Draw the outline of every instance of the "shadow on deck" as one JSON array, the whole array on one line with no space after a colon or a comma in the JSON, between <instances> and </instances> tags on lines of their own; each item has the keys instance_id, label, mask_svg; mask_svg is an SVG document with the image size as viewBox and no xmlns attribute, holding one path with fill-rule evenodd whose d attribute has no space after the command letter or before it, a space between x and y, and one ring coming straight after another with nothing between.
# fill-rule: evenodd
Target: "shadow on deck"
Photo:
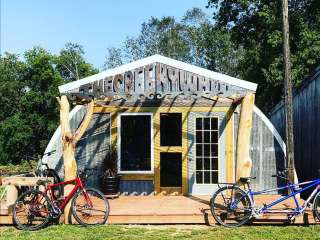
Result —
<instances>
[{"instance_id":1,"label":"shadow on deck","mask_svg":"<svg viewBox=\"0 0 320 240\"><path fill-rule=\"evenodd\" d=\"M108 224L199 224L214 225L216 224L211 213L209 204L210 200L210 196L120 196L119 198L109 199L110 207L111 211L108 220ZM285 224L287 219L287 214L269 214L253 221L253 224ZM295 224L315 224L312 213L309 209L304 216L300 216L296 218ZM266 202L267 203L278 198L280 196L270 195L264 195L258 197L256 200L256 205L261 205ZM288 209L294 206L294 202L288 200L277 206L277 209ZM12 224L12 215L4 215L0 217L0 224Z\"/></svg>"}]
</instances>

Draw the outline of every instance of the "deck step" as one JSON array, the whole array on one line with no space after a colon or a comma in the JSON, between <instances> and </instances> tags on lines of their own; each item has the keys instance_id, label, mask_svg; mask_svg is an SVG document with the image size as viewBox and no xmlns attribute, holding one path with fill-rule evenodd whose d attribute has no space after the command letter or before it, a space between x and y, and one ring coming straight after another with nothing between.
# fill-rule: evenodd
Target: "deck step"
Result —
<instances>
[{"instance_id":1,"label":"deck step","mask_svg":"<svg viewBox=\"0 0 320 240\"><path fill-rule=\"evenodd\" d=\"M4 215L8 215L9 213L9 211L7 207L6 201L0 201L0 216Z\"/></svg>"}]
</instances>

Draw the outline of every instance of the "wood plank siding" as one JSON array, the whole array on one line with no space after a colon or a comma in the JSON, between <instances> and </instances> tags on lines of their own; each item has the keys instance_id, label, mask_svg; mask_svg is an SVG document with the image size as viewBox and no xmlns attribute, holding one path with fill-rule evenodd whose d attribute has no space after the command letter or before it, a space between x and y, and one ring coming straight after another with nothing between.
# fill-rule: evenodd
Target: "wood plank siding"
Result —
<instances>
[{"instance_id":1,"label":"wood plank siding","mask_svg":"<svg viewBox=\"0 0 320 240\"><path fill-rule=\"evenodd\" d=\"M320 78L320 71L318 70L307 79L305 80L300 88L295 90L293 101L293 111L295 158L295 167L299 181L307 181L319 177L320 163L319 159L320 153ZM283 138L285 136L285 125L284 106L281 101L271 112L271 120Z\"/></svg>"}]
</instances>

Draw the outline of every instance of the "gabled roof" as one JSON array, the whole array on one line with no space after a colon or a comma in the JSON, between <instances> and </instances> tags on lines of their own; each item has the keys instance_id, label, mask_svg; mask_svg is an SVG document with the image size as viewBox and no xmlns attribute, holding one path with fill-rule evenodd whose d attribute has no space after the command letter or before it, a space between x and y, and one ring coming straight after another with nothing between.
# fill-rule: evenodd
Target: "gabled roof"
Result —
<instances>
[{"instance_id":1,"label":"gabled roof","mask_svg":"<svg viewBox=\"0 0 320 240\"><path fill-rule=\"evenodd\" d=\"M183 62L166 57L159 55L155 55L148 57L126 64L120 66L112 69L107 70L91 76L75 81L59 86L60 93L65 93L69 91L77 88L85 84L89 83L108 77L113 76L117 74L121 74L128 71L154 63L159 63L169 65L169 66L183 70L209 78L245 89L252 91L256 91L257 84L236 78L223 74L212 71Z\"/></svg>"}]
</instances>

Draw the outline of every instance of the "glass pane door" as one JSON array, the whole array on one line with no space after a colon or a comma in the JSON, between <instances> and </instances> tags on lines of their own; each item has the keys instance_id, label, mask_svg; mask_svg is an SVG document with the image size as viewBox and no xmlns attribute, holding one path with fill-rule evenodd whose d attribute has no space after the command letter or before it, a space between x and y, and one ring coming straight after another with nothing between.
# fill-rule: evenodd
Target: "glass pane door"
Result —
<instances>
[{"instance_id":1,"label":"glass pane door","mask_svg":"<svg viewBox=\"0 0 320 240\"><path fill-rule=\"evenodd\" d=\"M196 146L196 184L214 184L218 182L218 173L219 165L218 167L219 145L219 134L218 117L196 117L196 134L195 138Z\"/></svg>"}]
</instances>

